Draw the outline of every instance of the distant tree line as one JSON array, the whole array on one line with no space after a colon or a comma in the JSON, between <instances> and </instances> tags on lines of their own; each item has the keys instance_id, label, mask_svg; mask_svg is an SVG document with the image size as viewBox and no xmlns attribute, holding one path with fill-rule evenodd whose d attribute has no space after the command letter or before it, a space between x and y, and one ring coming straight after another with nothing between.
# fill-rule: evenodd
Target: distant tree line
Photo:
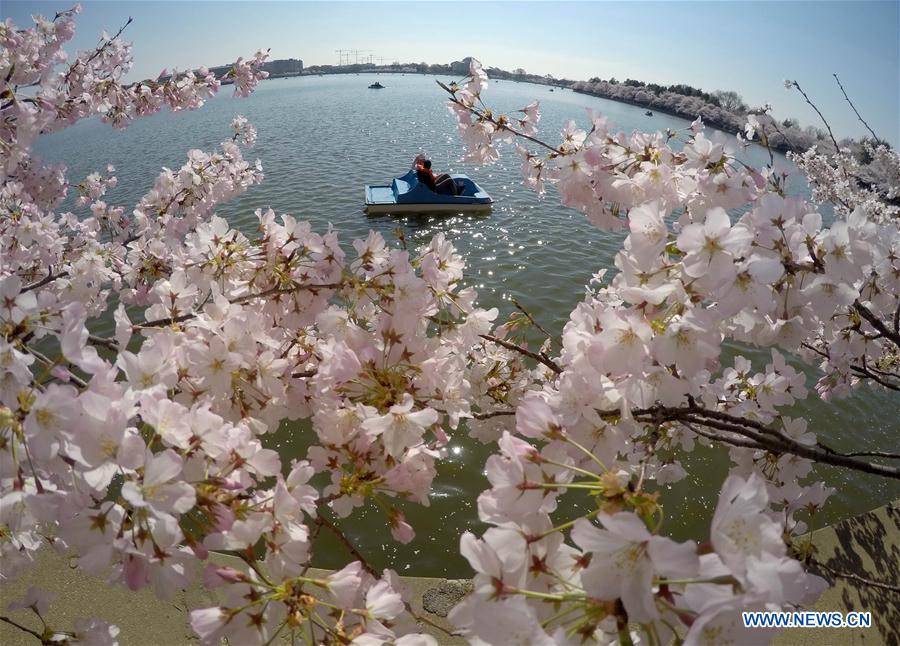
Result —
<instances>
[{"instance_id":1,"label":"distant tree line","mask_svg":"<svg viewBox=\"0 0 900 646\"><path fill-rule=\"evenodd\" d=\"M747 120L747 115L753 111L737 92L720 90L709 92L685 84L663 85L630 79L620 82L615 77L605 81L595 76L587 81L578 81L571 86L574 91L640 106L692 120L700 116L707 125L728 132L737 133L743 130ZM784 151L790 150L803 151L815 145L833 148L827 131L811 126L801 128L797 119L790 117L777 124L777 129L768 134L770 144L774 149Z\"/></svg>"},{"instance_id":2,"label":"distant tree line","mask_svg":"<svg viewBox=\"0 0 900 646\"><path fill-rule=\"evenodd\" d=\"M747 115L761 110L751 108L737 92L728 90L707 91L685 84L660 85L629 78L621 82L613 77L606 81L596 76L584 82L544 75L531 74L521 68L509 71L489 66L486 70L491 80L507 80L570 88L574 91L630 104L692 120L699 116L710 127L732 133L743 132L747 119ZM322 74L376 72L398 72L448 76L459 79L468 74L471 56L445 64L394 62L390 65L355 64L347 65L317 65L306 68L304 74ZM834 146L827 131L813 126L801 127L797 118L789 117L777 123L767 133L770 146L779 151L804 151L815 145L823 151L833 151ZM865 145L850 139L839 140L840 147L849 147L862 164L867 164Z\"/></svg>"}]
</instances>

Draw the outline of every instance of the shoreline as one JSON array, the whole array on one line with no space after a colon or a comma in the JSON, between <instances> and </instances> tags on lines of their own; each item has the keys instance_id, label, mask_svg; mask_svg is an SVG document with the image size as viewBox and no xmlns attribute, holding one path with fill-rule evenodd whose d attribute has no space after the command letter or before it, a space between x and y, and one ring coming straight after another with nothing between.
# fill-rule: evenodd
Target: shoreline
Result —
<instances>
[{"instance_id":1,"label":"shoreline","mask_svg":"<svg viewBox=\"0 0 900 646\"><path fill-rule=\"evenodd\" d=\"M581 81L559 81L552 83L539 80L525 80L494 76L489 79L493 81L500 80L559 89L568 89L572 92L605 100L628 105L645 110L650 110L678 118L684 119L690 122L699 117L703 117L703 124L709 128L733 135L743 132L743 128L714 118L708 118L702 114L691 115L686 113L681 113L663 106L652 104L648 105L623 98L614 98L584 89L576 87ZM440 77L445 75L429 72L409 71L405 72L390 70L366 70L364 71L340 71L318 72L286 75L270 76L266 80L303 77L364 75L412 75ZM770 148L774 151L783 154L787 152L805 152L806 148L788 145L787 143L775 142L770 144ZM747 141L748 143L766 149L757 139Z\"/></svg>"}]
</instances>

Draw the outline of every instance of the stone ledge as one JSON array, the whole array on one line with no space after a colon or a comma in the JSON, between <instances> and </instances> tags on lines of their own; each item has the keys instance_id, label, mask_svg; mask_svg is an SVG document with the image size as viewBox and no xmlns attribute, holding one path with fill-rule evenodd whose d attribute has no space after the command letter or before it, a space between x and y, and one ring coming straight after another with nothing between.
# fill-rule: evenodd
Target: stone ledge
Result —
<instances>
[{"instance_id":1,"label":"stone ledge","mask_svg":"<svg viewBox=\"0 0 900 646\"><path fill-rule=\"evenodd\" d=\"M198 643L188 624L186 615L189 610L217 604L215 591L205 590L197 585L178 591L169 601L158 599L151 589L131 592L118 585L109 585L106 580L83 573L74 567L72 559L45 548L39 555L33 567L23 572L17 580L0 586L0 613L37 632L43 630L40 621L30 610L7 611L8 604L23 597L31 585L56 595L47 617L49 625L61 629L70 629L76 620L83 617L98 617L120 627L118 639L123 646L176 646ZM421 622L421 631L431 634L442 644L453 646L467 643L462 638L450 636L451 626L446 617L450 610L470 589L471 581L420 577L401 577L411 596L410 603L414 612L448 632ZM36 646L35 638L6 623L0 623L0 645L5 646ZM213 552L209 560L242 570L244 565L239 558ZM326 577L331 571L310 568L309 576ZM207 563L198 561L195 581L202 581L202 572Z\"/></svg>"},{"instance_id":2,"label":"stone ledge","mask_svg":"<svg viewBox=\"0 0 900 646\"><path fill-rule=\"evenodd\" d=\"M833 571L896 586L900 585L900 499L867 513L846 519L836 524L813 532L815 558ZM823 568L816 573L826 578L832 586L808 610L825 612L832 611L868 611L872 613L872 627L865 629L792 629L780 631L774 643L784 646L843 644L887 644L894 646L900 645L900 593L868 585L857 580L835 576Z\"/></svg>"},{"instance_id":3,"label":"stone ledge","mask_svg":"<svg viewBox=\"0 0 900 646\"><path fill-rule=\"evenodd\" d=\"M159 600L149 589L134 593L78 571L67 558L45 549L31 568L15 581L0 586L0 611L21 624L40 632L40 623L31 611L5 612L9 603L24 596L30 585L58 595L48 615L51 625L64 629L72 626L77 618L95 616L120 626L119 642L126 646L177 646L196 643L185 616L188 610L216 604L214 593L195 586L179 591L168 601ZM815 532L813 536L817 559L831 570L896 586L900 581L900 500L888 505ZM871 644L900 645L900 594L821 571L833 585L809 610L832 611L869 610L873 617L873 626L867 629L796 629L781 631L775 642L782 645ZM415 577L401 577L411 592L413 611L449 632L448 611L471 590L471 581ZM0 643L4 646L35 646L34 638L5 623L0 623ZM423 623L422 629L449 646L466 642ZM215 553L211 558L216 562L237 567L242 564L237 558ZM327 571L313 569L314 575L326 575ZM198 571L206 565L198 561Z\"/></svg>"}]
</instances>

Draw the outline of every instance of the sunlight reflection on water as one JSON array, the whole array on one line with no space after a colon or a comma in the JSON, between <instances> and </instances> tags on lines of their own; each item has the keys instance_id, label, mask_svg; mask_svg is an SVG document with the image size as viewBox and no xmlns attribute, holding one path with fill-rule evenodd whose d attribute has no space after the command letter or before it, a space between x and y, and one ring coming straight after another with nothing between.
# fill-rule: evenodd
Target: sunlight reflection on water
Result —
<instances>
[{"instance_id":1,"label":"sunlight reflection on water","mask_svg":"<svg viewBox=\"0 0 900 646\"><path fill-rule=\"evenodd\" d=\"M188 148L210 149L229 136L228 123L235 114L244 114L260 131L257 145L246 157L262 159L266 181L217 212L250 236L256 229L255 209L268 207L309 221L320 233L333 223L349 254L351 241L374 229L392 242L394 228L401 227L411 247L425 243L442 230L468 261L466 281L479 290L481 305L511 312L513 297L550 330L560 331L574 305L583 297L584 285L599 268L609 267L625 236L595 230L579 213L559 206L552 189L544 199L520 185L518 160L509 150L493 167L481 168L460 163L461 147L441 93L430 76L386 76L386 89L375 95L367 90L367 76L315 77L267 81L246 101L217 97L198 113L156 114L118 133L94 120L42 139L36 147L46 160L67 162L73 182L110 162L116 166L120 184L107 195L109 204L134 205L151 186L160 167L180 168ZM406 571L413 562L415 574L464 576L469 568L458 552L459 535L467 529L481 533L475 500L487 484L482 470L490 449L467 437L463 428L452 434L451 447L439 467L431 507L403 506L418 535L408 547L392 542L380 512L370 506L346 525L363 552L374 554L373 563ZM497 202L490 214L442 217L422 215L367 217L362 210L364 184L385 183L404 172L419 151L427 151L438 172L465 172L483 186ZM648 119L639 108L560 90L548 96L544 87L505 82L491 85L486 98L502 111L524 106L537 96L542 97L541 134L551 142L570 117L587 127L586 107L607 114L613 128L625 130L682 129L689 122L660 114ZM795 414L808 416L811 426L839 450L889 448L897 441L896 403L884 394L862 389L852 398L827 406L813 398L796 407ZM724 451L700 450L684 461L690 475L666 496L666 529L678 539L701 538L729 461ZM900 496L900 485L828 468L820 472L839 491L829 509L829 520L859 512ZM294 424L268 438L287 460L304 454L311 432L307 424ZM341 566L346 556L336 541L327 542L315 553L318 566ZM554 517L560 522L575 517L590 501L570 493ZM745 161L762 165L768 157L763 149L753 148L743 153ZM743 348L740 353L765 365L770 353ZM793 192L803 192L803 184L793 184Z\"/></svg>"}]
</instances>

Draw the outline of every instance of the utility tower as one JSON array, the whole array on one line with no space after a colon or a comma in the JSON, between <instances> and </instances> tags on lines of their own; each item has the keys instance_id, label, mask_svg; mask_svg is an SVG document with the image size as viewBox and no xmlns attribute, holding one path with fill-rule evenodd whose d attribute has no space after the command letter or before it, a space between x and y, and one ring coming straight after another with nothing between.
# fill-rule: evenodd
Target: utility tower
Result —
<instances>
[{"instance_id":1,"label":"utility tower","mask_svg":"<svg viewBox=\"0 0 900 646\"><path fill-rule=\"evenodd\" d=\"M350 65L350 55L353 50L345 49L336 49L335 52L339 54L339 66Z\"/></svg>"},{"instance_id":2,"label":"utility tower","mask_svg":"<svg viewBox=\"0 0 900 646\"><path fill-rule=\"evenodd\" d=\"M371 51L373 50L364 49L366 50L348 50L348 51L353 53L355 63L358 64L360 63L360 59L359 54ZM349 56L348 58L348 65L349 63ZM363 62L365 62L364 59Z\"/></svg>"}]
</instances>

